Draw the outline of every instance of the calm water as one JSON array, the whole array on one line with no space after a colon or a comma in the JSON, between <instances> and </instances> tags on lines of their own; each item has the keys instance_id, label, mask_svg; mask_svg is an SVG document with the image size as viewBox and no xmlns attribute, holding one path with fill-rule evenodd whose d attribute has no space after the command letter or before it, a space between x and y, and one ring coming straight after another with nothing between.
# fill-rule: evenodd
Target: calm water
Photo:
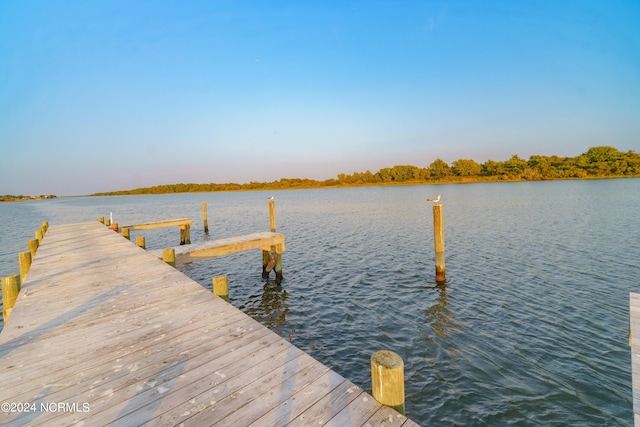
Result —
<instances>
[{"instance_id":1,"label":"calm water","mask_svg":"<svg viewBox=\"0 0 640 427\"><path fill-rule=\"evenodd\" d=\"M54 224L97 220L113 211L115 221L121 224L185 217L193 217L192 242L268 230L268 196L275 195L278 230L286 234L287 250L283 257L284 280L281 286L261 280L261 256L258 250L184 266L183 272L210 289L212 275L228 274L232 303L357 384L370 391L369 356L378 349L391 349L405 360L407 415L422 425L632 425L631 359L628 344L628 292L640 292L640 179L361 188L271 192L213 193L149 196L82 198L0 204L0 276L18 272L17 253L26 250L26 242L44 219ZM440 193L444 204L447 281L444 286L435 286L432 208L424 199ZM177 244L179 238L177 229L137 232L145 235L149 250ZM201 200L207 200L210 237L202 233Z\"/></svg>"}]
</instances>

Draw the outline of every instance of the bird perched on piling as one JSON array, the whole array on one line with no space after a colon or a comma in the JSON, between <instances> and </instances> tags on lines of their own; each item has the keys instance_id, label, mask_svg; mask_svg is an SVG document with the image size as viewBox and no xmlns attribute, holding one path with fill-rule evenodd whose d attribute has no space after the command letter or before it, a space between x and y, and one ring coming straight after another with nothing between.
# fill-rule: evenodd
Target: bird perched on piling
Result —
<instances>
[{"instance_id":1,"label":"bird perched on piling","mask_svg":"<svg viewBox=\"0 0 640 427\"><path fill-rule=\"evenodd\" d=\"M440 193L438 196L434 198L426 199L426 200L434 203L434 204L439 202L441 197Z\"/></svg>"},{"instance_id":2,"label":"bird perched on piling","mask_svg":"<svg viewBox=\"0 0 640 427\"><path fill-rule=\"evenodd\" d=\"M270 197L269 198L270 201L274 201L274 196L272 196Z\"/></svg>"}]
</instances>

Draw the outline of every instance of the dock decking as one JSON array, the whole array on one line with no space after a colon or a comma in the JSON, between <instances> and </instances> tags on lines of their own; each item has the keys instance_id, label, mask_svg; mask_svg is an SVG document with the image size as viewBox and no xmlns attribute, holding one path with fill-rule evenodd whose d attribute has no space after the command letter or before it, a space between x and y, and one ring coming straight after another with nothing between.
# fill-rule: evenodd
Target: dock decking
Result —
<instances>
[{"instance_id":1,"label":"dock decking","mask_svg":"<svg viewBox=\"0 0 640 427\"><path fill-rule=\"evenodd\" d=\"M0 379L1 425L184 425L189 426L222 425L226 426L319 425L349 426L366 425L417 425L394 410L380 404L364 391L173 268L99 223L51 225L38 251L9 319L0 336Z\"/></svg>"}]
</instances>

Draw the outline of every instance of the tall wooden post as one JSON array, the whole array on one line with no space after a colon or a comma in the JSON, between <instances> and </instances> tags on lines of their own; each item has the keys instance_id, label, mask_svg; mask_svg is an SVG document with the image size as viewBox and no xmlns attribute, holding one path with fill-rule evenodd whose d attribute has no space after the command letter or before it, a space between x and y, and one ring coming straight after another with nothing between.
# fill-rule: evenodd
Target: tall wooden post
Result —
<instances>
[{"instance_id":1,"label":"tall wooden post","mask_svg":"<svg viewBox=\"0 0 640 427\"><path fill-rule=\"evenodd\" d=\"M212 278L212 285L214 294L222 298L226 301L229 302L228 280L227 276L217 276Z\"/></svg>"},{"instance_id":2,"label":"tall wooden post","mask_svg":"<svg viewBox=\"0 0 640 427\"><path fill-rule=\"evenodd\" d=\"M202 209L204 228L204 233L207 234L208 234L209 230L208 226L207 213L206 201L202 201Z\"/></svg>"},{"instance_id":3,"label":"tall wooden post","mask_svg":"<svg viewBox=\"0 0 640 427\"><path fill-rule=\"evenodd\" d=\"M175 249L173 248L166 248L168 249L163 249L162 255L163 261L170 265L174 267L176 266L175 253Z\"/></svg>"},{"instance_id":4,"label":"tall wooden post","mask_svg":"<svg viewBox=\"0 0 640 427\"><path fill-rule=\"evenodd\" d=\"M436 282L442 282L446 281L445 257L444 252L445 252L444 233L444 219L443 206L440 204L434 204L433 208L434 226L434 238L435 254L436 276Z\"/></svg>"},{"instance_id":5,"label":"tall wooden post","mask_svg":"<svg viewBox=\"0 0 640 427\"><path fill-rule=\"evenodd\" d=\"M9 317L18 295L20 290L20 280L19 275L10 275L12 276L3 277L1 280L2 295L3 305L3 314L4 322L6 323Z\"/></svg>"},{"instance_id":6,"label":"tall wooden post","mask_svg":"<svg viewBox=\"0 0 640 427\"><path fill-rule=\"evenodd\" d=\"M281 254L276 252L276 247L272 246L270 251L262 251L262 263L263 267L262 278L268 278L271 270L275 267L276 273L276 282L279 283L282 281L282 265ZM276 233L275 201L272 196L269 200L270 232Z\"/></svg>"},{"instance_id":7,"label":"tall wooden post","mask_svg":"<svg viewBox=\"0 0 640 427\"><path fill-rule=\"evenodd\" d=\"M27 251L25 252L20 252L19 255L19 262L20 276L21 282L23 281L27 274L30 268L32 260L31 252Z\"/></svg>"},{"instance_id":8,"label":"tall wooden post","mask_svg":"<svg viewBox=\"0 0 640 427\"><path fill-rule=\"evenodd\" d=\"M141 247L142 249L146 249L145 237L143 236L136 236L136 242L137 246Z\"/></svg>"},{"instance_id":9,"label":"tall wooden post","mask_svg":"<svg viewBox=\"0 0 640 427\"><path fill-rule=\"evenodd\" d=\"M376 400L382 404L393 408L404 415L405 411L404 380L404 364L402 358L397 354L391 351L383 350L372 354L371 361L372 395Z\"/></svg>"},{"instance_id":10,"label":"tall wooden post","mask_svg":"<svg viewBox=\"0 0 640 427\"><path fill-rule=\"evenodd\" d=\"M28 240L28 248L31 253L32 260L34 258L39 245L38 240L36 239L30 239L32 240Z\"/></svg>"}]
</instances>

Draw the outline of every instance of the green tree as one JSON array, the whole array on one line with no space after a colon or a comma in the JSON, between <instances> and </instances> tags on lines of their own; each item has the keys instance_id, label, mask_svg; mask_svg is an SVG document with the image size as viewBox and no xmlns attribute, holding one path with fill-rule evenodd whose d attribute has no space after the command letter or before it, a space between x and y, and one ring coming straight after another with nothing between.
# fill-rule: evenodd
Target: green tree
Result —
<instances>
[{"instance_id":1,"label":"green tree","mask_svg":"<svg viewBox=\"0 0 640 427\"><path fill-rule=\"evenodd\" d=\"M452 170L454 175L461 176L475 176L480 175L482 170L482 166L473 160L467 159L460 159L452 162Z\"/></svg>"},{"instance_id":2,"label":"green tree","mask_svg":"<svg viewBox=\"0 0 640 427\"><path fill-rule=\"evenodd\" d=\"M442 178L451 174L451 170L449 166L446 162L439 158L432 162L429 166L430 173L431 177L438 179Z\"/></svg>"}]
</instances>

